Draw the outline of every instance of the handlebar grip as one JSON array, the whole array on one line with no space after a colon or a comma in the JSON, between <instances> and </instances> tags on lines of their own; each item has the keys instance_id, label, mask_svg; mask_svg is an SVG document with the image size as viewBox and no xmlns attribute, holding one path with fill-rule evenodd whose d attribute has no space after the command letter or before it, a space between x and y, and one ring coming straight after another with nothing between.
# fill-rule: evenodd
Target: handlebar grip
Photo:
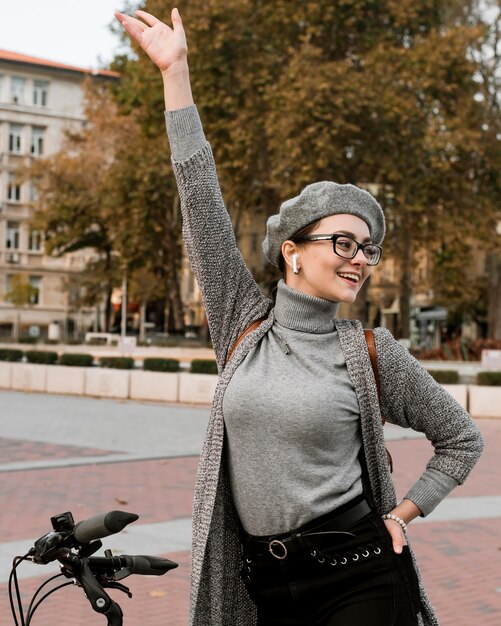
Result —
<instances>
[{"instance_id":1,"label":"handlebar grip","mask_svg":"<svg viewBox=\"0 0 501 626\"><path fill-rule=\"evenodd\" d=\"M131 573L142 575L163 575L168 571L177 567L178 564L168 559L164 558L145 555L135 555L133 556L129 555L120 557L127 559L127 567L131 569Z\"/></svg>"},{"instance_id":2,"label":"handlebar grip","mask_svg":"<svg viewBox=\"0 0 501 626\"><path fill-rule=\"evenodd\" d=\"M94 540L106 537L119 532L129 524L137 520L139 516L135 514L121 511L111 511L111 512L99 514L77 523L73 530L73 536L76 541L81 544L86 544Z\"/></svg>"}]
</instances>

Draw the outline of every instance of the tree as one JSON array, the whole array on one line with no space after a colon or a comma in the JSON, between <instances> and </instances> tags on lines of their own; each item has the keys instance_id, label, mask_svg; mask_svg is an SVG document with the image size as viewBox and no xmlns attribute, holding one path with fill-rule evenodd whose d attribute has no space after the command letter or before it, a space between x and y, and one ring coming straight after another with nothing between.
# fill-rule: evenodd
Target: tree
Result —
<instances>
[{"instance_id":1,"label":"tree","mask_svg":"<svg viewBox=\"0 0 501 626\"><path fill-rule=\"evenodd\" d=\"M17 307L22 308L34 304L38 295L38 289L30 284L29 280L23 275L19 274L12 276L6 296L7 300ZM17 340L19 339L20 323L20 315L19 311L16 311L16 320L12 330L12 336Z\"/></svg>"},{"instance_id":2,"label":"tree","mask_svg":"<svg viewBox=\"0 0 501 626\"><path fill-rule=\"evenodd\" d=\"M359 2L343 3L346 12L339 18L336 5L330 13L341 31L352 35L338 37L336 46L329 48L328 41L316 35L318 24L310 24L311 36L305 36L302 48L293 54L281 78L268 92L274 104L268 123L274 177L291 195L313 179L330 179L358 184L367 181L378 184L388 223L386 247L398 260L401 271L400 336L408 336L414 260L418 254L436 249L452 249L459 231L484 236L492 229L496 209L488 194L479 198L479 187L495 169L481 130L485 113L484 104L476 99L478 66L470 51L485 36L482 28L451 20L451 2L378 2L379 15L370 12L370 3Z\"/></svg>"},{"instance_id":3,"label":"tree","mask_svg":"<svg viewBox=\"0 0 501 626\"><path fill-rule=\"evenodd\" d=\"M111 294L115 283L117 247L116 242L124 224L120 214L121 207L114 206L110 174L117 151L127 140L127 133L105 88L87 83L86 88L86 107L85 112L87 123L83 128L69 130L59 152L47 158L35 161L29 173L36 184L39 192L32 220L34 227L44 232L46 252L58 256L85 249L93 251L102 271L97 278L93 264L87 272L90 283L96 277L95 286L102 286L101 298L106 304L106 329L111 321Z\"/></svg>"},{"instance_id":4,"label":"tree","mask_svg":"<svg viewBox=\"0 0 501 626\"><path fill-rule=\"evenodd\" d=\"M279 199L296 195L305 184L323 179L360 184L368 182L377 184L388 222L387 250L397 258L401 274L401 336L407 336L414 281L412 270L416 257L424 253L434 255L437 302L454 302L463 309L472 298L470 291L464 297L450 289L445 276L451 271L450 257L469 262L457 233L466 232L485 239L496 220L498 118L478 96L482 65L473 52L486 44L487 33L478 2L393 0L329 0L301 2L278 0L271 5L261 0L190 0L179 5L187 26L194 94L215 153L223 191L237 231L242 212L269 214L277 212ZM151 147L143 164L167 175L164 139L157 142L163 122L162 86L158 71L142 53L136 59L117 57L114 67L124 76L114 95L123 113L135 113L143 137ZM175 193L166 179L150 174L150 180L167 199L168 232L172 234L172 246L179 244ZM158 0L147 0L144 8L168 22L168 7Z\"/></svg>"},{"instance_id":5,"label":"tree","mask_svg":"<svg viewBox=\"0 0 501 626\"><path fill-rule=\"evenodd\" d=\"M165 209L166 204L165 183L161 185L160 176L170 181L172 177L165 172L167 159L151 139L146 141L134 111L125 116L119 111L108 87L88 83L86 90L86 125L81 129L68 132L60 151L51 157L35 162L30 173L37 183L39 195L33 218L34 226L45 233L48 254L60 255L86 249L93 250L95 258L89 263L85 273L85 292L82 296L86 302L96 304L104 300L106 311L106 329L110 326L112 317L111 296L113 288L119 286L123 271L131 277L138 268L150 266L160 282L166 283L170 290L166 293L161 286L157 291L172 304L169 308L174 310L174 326L181 329L183 324L182 311L177 284L179 273L177 269L179 251L177 243L179 226L173 223Z\"/></svg>"}]
</instances>

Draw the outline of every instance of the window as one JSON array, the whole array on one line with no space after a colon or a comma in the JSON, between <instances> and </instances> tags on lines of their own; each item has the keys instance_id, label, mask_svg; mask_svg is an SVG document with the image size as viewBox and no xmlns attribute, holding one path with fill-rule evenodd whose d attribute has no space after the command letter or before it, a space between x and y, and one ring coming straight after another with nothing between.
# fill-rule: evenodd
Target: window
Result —
<instances>
[{"instance_id":1,"label":"window","mask_svg":"<svg viewBox=\"0 0 501 626\"><path fill-rule=\"evenodd\" d=\"M19 249L20 226L19 222L7 221L6 242L6 248L13 250Z\"/></svg>"},{"instance_id":2,"label":"window","mask_svg":"<svg viewBox=\"0 0 501 626\"><path fill-rule=\"evenodd\" d=\"M35 80L33 84L33 106L45 107L47 106L48 82L39 80Z\"/></svg>"},{"instance_id":3,"label":"window","mask_svg":"<svg viewBox=\"0 0 501 626\"><path fill-rule=\"evenodd\" d=\"M21 185L17 182L15 177L13 174L9 174L8 184L7 197L8 201L13 202L20 202L21 198Z\"/></svg>"},{"instance_id":4,"label":"window","mask_svg":"<svg viewBox=\"0 0 501 626\"><path fill-rule=\"evenodd\" d=\"M11 102L15 104L23 104L24 100L24 95L25 79L20 77L11 77Z\"/></svg>"},{"instance_id":5,"label":"window","mask_svg":"<svg viewBox=\"0 0 501 626\"><path fill-rule=\"evenodd\" d=\"M44 135L44 128L38 127L32 127L31 142L31 154L36 157L43 155Z\"/></svg>"},{"instance_id":6,"label":"window","mask_svg":"<svg viewBox=\"0 0 501 626\"><path fill-rule=\"evenodd\" d=\"M40 251L42 246L42 240L40 231L36 230L30 230L29 236L28 247L30 251Z\"/></svg>"},{"instance_id":7,"label":"window","mask_svg":"<svg viewBox=\"0 0 501 626\"><path fill-rule=\"evenodd\" d=\"M41 276L37 276L29 275L29 284L31 288L30 293L30 304L35 305L40 303L41 280Z\"/></svg>"},{"instance_id":8,"label":"window","mask_svg":"<svg viewBox=\"0 0 501 626\"><path fill-rule=\"evenodd\" d=\"M23 126L18 124L9 124L9 152L13 154L21 154L22 150L22 136Z\"/></svg>"}]
</instances>

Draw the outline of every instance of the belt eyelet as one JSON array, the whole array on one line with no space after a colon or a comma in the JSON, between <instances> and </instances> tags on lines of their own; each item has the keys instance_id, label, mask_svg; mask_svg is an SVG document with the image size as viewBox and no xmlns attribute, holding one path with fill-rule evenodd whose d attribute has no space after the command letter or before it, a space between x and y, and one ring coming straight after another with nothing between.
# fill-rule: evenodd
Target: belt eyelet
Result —
<instances>
[{"instance_id":1,"label":"belt eyelet","mask_svg":"<svg viewBox=\"0 0 501 626\"><path fill-rule=\"evenodd\" d=\"M374 549L374 553L375 555L379 555L381 552L381 548L377 547L379 548Z\"/></svg>"},{"instance_id":2,"label":"belt eyelet","mask_svg":"<svg viewBox=\"0 0 501 626\"><path fill-rule=\"evenodd\" d=\"M337 565L337 560L334 558L330 560L329 564L334 567Z\"/></svg>"},{"instance_id":3,"label":"belt eyelet","mask_svg":"<svg viewBox=\"0 0 501 626\"><path fill-rule=\"evenodd\" d=\"M364 550L366 551L362 552L362 556L365 558L367 558L369 555L370 554L368 550Z\"/></svg>"},{"instance_id":4,"label":"belt eyelet","mask_svg":"<svg viewBox=\"0 0 501 626\"><path fill-rule=\"evenodd\" d=\"M352 560L356 562L357 560L358 562L359 556L356 552L352 558Z\"/></svg>"},{"instance_id":5,"label":"belt eyelet","mask_svg":"<svg viewBox=\"0 0 501 626\"><path fill-rule=\"evenodd\" d=\"M343 557L341 560L341 565L345 565L348 561L346 557Z\"/></svg>"}]
</instances>

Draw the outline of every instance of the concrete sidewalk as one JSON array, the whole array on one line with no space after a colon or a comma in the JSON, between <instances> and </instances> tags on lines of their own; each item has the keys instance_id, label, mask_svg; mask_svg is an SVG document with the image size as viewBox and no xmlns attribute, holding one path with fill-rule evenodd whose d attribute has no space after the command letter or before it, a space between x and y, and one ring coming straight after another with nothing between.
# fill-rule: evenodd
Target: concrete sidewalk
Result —
<instances>
[{"instance_id":1,"label":"concrete sidewalk","mask_svg":"<svg viewBox=\"0 0 501 626\"><path fill-rule=\"evenodd\" d=\"M0 392L3 413L0 423L0 489L2 505L0 520L0 614L5 624L11 623L5 582L13 555L25 553L37 538L50 530L50 516L70 509L77 521L107 510L119 509L138 513L141 518L120 534L104 539L104 548L127 553L165 555L180 563L180 567L164 577L130 577L124 581L134 593L133 599L114 593L124 612L126 626L183 626L187 624L191 503L197 460L207 422L208 409L5 392ZM501 541L501 488L499 482L501 439L501 421L479 420L486 442L486 451L466 485L457 489L429 518L413 523L409 532L433 603L439 612L442 626L493 626L501 623L501 586L499 560ZM429 443L419 434L387 425L385 431L395 465L394 481L400 498L423 470L431 451ZM52 595L37 611L33 626L52 626L56 620L69 626L88 626L102 624L104 619L93 612L79 589L69 588ZM50 566L21 565L19 571L25 598L49 575Z\"/></svg>"}]
</instances>

